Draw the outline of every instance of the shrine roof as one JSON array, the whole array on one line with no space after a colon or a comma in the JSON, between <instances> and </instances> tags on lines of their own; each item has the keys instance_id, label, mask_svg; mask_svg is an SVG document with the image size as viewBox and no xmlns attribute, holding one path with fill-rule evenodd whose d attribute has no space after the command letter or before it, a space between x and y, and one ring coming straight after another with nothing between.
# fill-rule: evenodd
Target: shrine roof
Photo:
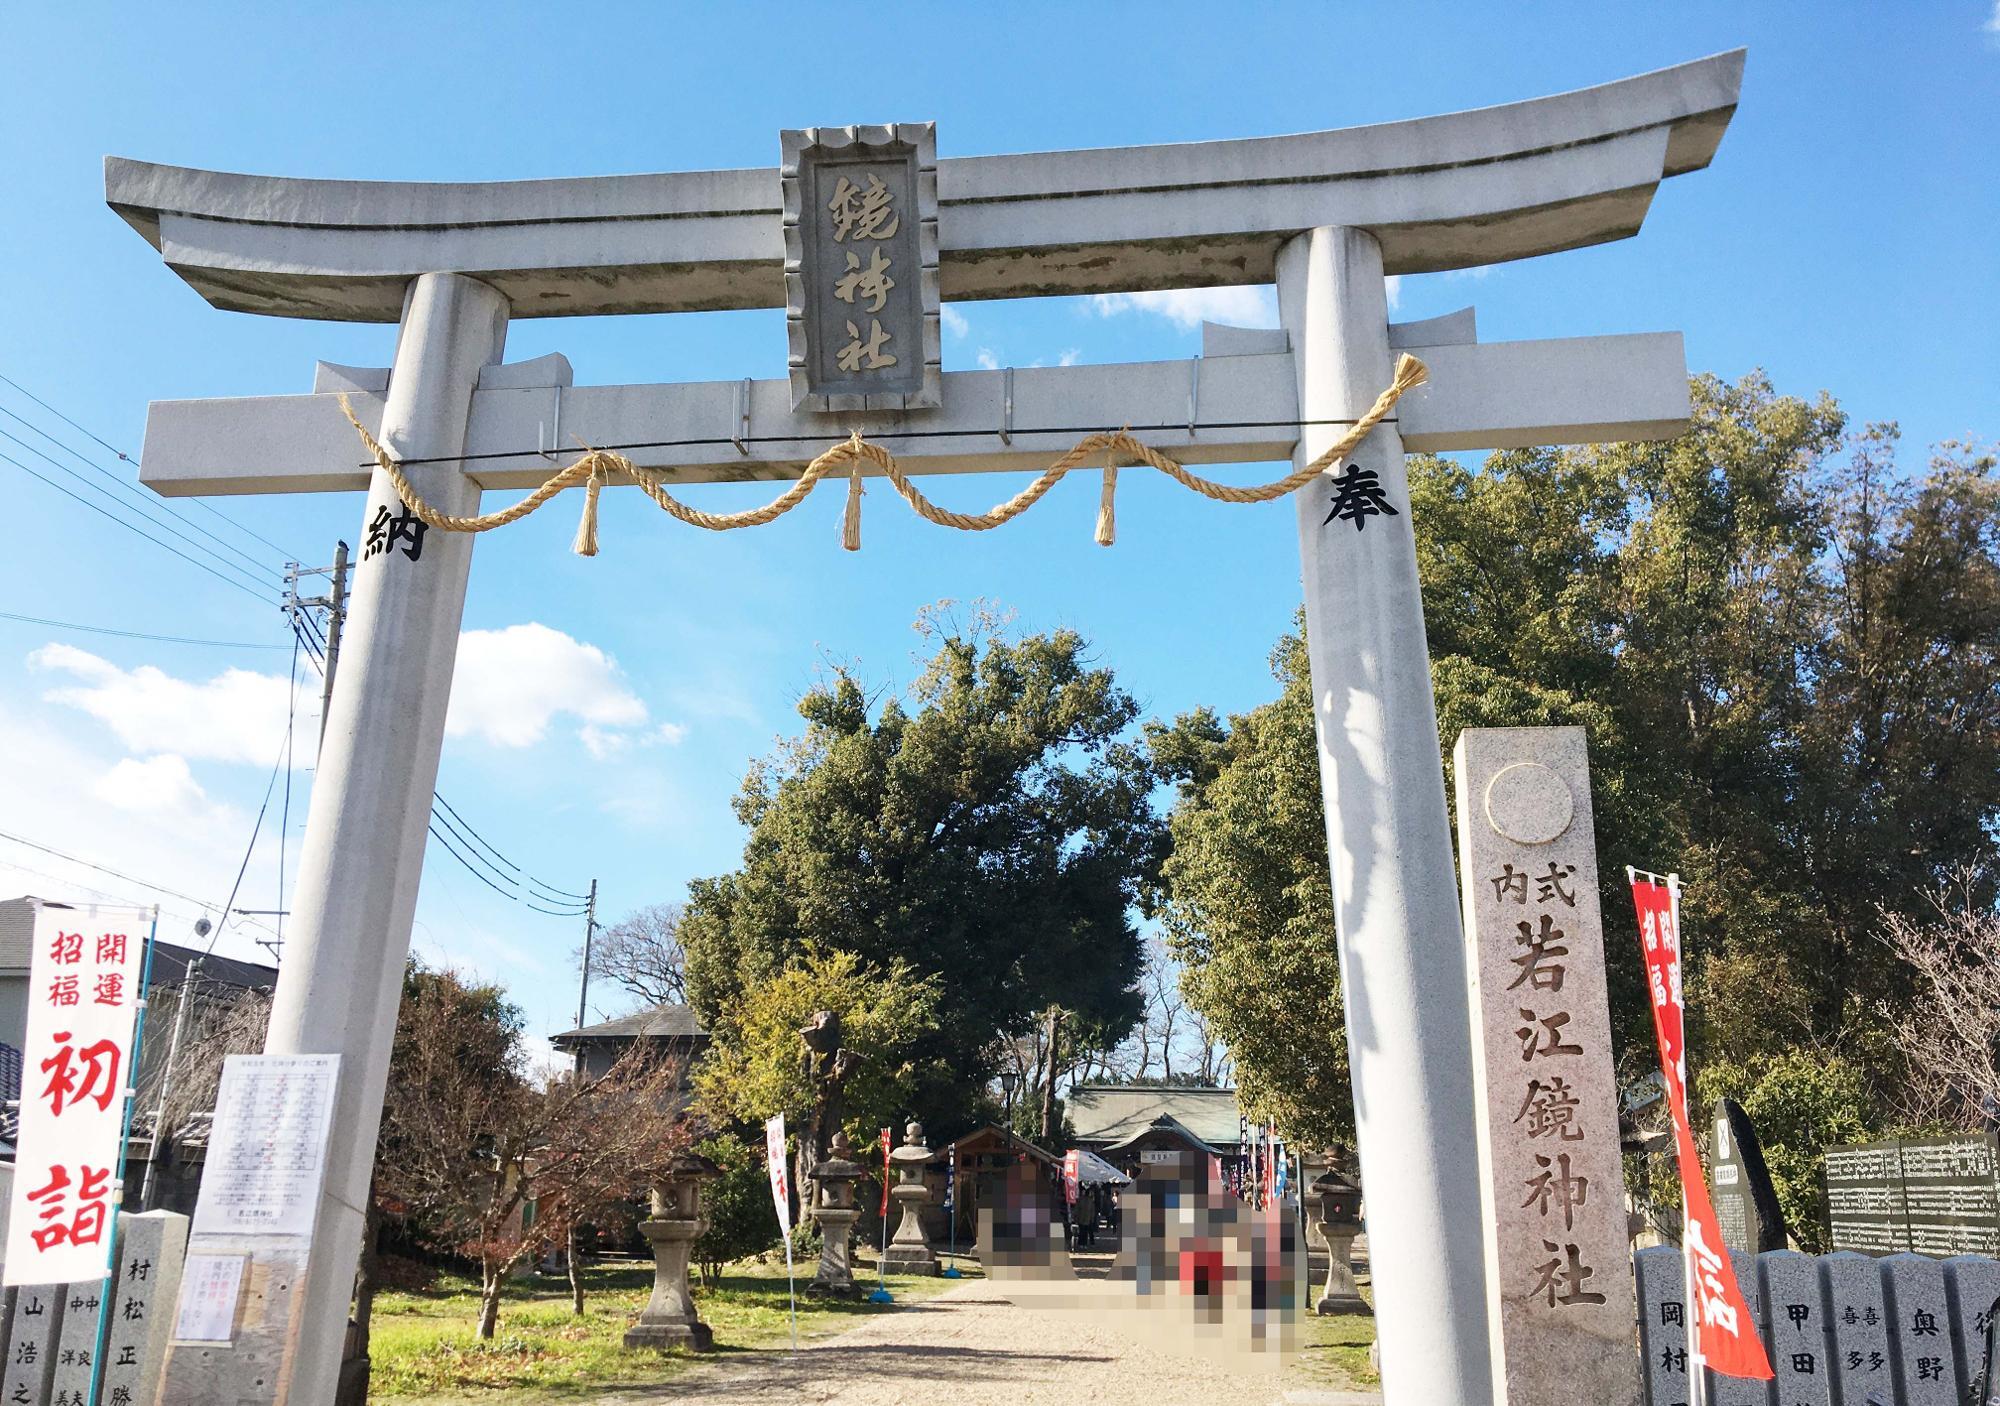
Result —
<instances>
[{"instance_id":1,"label":"shrine roof","mask_svg":"<svg viewBox=\"0 0 2000 1406\"><path fill-rule=\"evenodd\" d=\"M1204 1144L1233 1148L1241 1142L1240 1110L1235 1089L1110 1085L1079 1085L1067 1095L1066 1106L1078 1145L1113 1146L1142 1135L1163 1117L1169 1118Z\"/></svg>"},{"instance_id":2,"label":"shrine roof","mask_svg":"<svg viewBox=\"0 0 2000 1406\"><path fill-rule=\"evenodd\" d=\"M1707 166L1737 105L1745 54L1739 50L1568 93L1423 118L1295 135L1151 146L939 159L936 170L941 293L959 300L1271 282L1278 248L1299 231L1332 224L1367 228L1379 239L1389 275L1479 266L1629 237L1638 231L1660 180ZM218 308L271 315L394 323L408 282L424 272L457 271L489 282L509 298L516 318L784 306L780 171L776 168L473 183L298 179L211 171L107 157L106 199L196 291Z\"/></svg>"}]
</instances>

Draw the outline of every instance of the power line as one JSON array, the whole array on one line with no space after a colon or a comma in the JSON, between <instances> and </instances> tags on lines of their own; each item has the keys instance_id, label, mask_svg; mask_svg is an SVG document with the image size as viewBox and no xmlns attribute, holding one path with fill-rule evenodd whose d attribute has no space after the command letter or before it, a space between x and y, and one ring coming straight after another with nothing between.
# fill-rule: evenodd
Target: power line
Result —
<instances>
[{"instance_id":1,"label":"power line","mask_svg":"<svg viewBox=\"0 0 2000 1406\"><path fill-rule=\"evenodd\" d=\"M264 604L270 604L269 600L259 592L216 570L94 503L86 499L1 451L0 460L8 463L67 496L168 552Z\"/></svg>"},{"instance_id":2,"label":"power line","mask_svg":"<svg viewBox=\"0 0 2000 1406\"><path fill-rule=\"evenodd\" d=\"M10 612L0 611L0 619L60 629L151 641L201 646L261 650L283 650L287 645L172 636L77 623Z\"/></svg>"},{"instance_id":3,"label":"power line","mask_svg":"<svg viewBox=\"0 0 2000 1406\"><path fill-rule=\"evenodd\" d=\"M154 883L6 831L0 831L0 840L10 841L28 848L118 879L195 905L204 910L215 910L219 907L214 902ZM259 923L254 925L268 929L267 925Z\"/></svg>"},{"instance_id":4,"label":"power line","mask_svg":"<svg viewBox=\"0 0 2000 1406\"><path fill-rule=\"evenodd\" d=\"M94 442L121 461L139 467L137 461L35 394L1 373L0 382L10 387ZM190 501L290 560L296 556L199 498Z\"/></svg>"},{"instance_id":5,"label":"power line","mask_svg":"<svg viewBox=\"0 0 2000 1406\"><path fill-rule=\"evenodd\" d=\"M233 553L253 569L266 569L269 563L261 562L212 531L198 526L159 497L142 493L135 484L100 464L13 410L0 404L0 413L60 449L81 464L119 488L149 515L162 512L180 521L224 549Z\"/></svg>"},{"instance_id":6,"label":"power line","mask_svg":"<svg viewBox=\"0 0 2000 1406\"><path fill-rule=\"evenodd\" d=\"M571 901L587 903L587 895L571 894L537 879L498 851L440 793L434 790L432 816L427 830L458 863L501 896L525 904L536 911L558 917L583 916L583 907L572 910L543 906ZM303 646L308 658L324 672L324 655L318 628L307 611L294 614L295 637Z\"/></svg>"},{"instance_id":7,"label":"power line","mask_svg":"<svg viewBox=\"0 0 2000 1406\"><path fill-rule=\"evenodd\" d=\"M99 486L53 458L49 454L6 430L0 428L0 437L40 459L44 463L109 500L114 506L129 512L140 511L141 520L178 538L196 551L211 552L215 546L225 545L211 535L204 539L183 531L171 523L144 514L137 505ZM218 559L215 565L234 574L254 588L257 584L257 577L253 572L225 559Z\"/></svg>"}]
</instances>

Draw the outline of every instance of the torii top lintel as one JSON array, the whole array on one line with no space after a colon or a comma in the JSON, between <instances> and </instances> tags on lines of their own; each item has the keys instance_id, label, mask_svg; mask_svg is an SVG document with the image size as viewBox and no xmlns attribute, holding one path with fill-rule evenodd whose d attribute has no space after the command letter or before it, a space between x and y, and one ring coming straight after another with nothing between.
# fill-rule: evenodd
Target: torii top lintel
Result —
<instances>
[{"instance_id":1,"label":"torii top lintel","mask_svg":"<svg viewBox=\"0 0 2000 1406\"><path fill-rule=\"evenodd\" d=\"M1611 83L1533 100L1406 121L1282 137L939 160L941 294L959 300L1271 282L1278 248L1298 231L1331 224L1368 228L1381 243L1385 273L1425 272L1495 263L1628 237L1638 232L1659 180L1707 166L1736 107L1745 54L1738 50ZM519 318L784 306L780 179L777 168L484 183L409 183L276 178L207 171L109 157L106 198L209 303L228 310L332 320L396 322L408 283L423 272L463 272L496 286Z\"/></svg>"}]
</instances>

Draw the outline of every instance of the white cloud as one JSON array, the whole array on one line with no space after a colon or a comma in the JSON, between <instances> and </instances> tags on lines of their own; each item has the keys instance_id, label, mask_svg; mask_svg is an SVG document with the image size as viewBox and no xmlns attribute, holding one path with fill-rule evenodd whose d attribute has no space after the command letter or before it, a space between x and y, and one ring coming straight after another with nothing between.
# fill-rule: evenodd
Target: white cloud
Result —
<instances>
[{"instance_id":1,"label":"white cloud","mask_svg":"<svg viewBox=\"0 0 2000 1406\"><path fill-rule=\"evenodd\" d=\"M1183 330L1193 330L1204 320L1240 326L1277 326L1277 310L1274 290L1264 286L1231 286L1092 295L1092 305L1100 316L1108 317L1132 311L1149 313L1164 317Z\"/></svg>"},{"instance_id":2,"label":"white cloud","mask_svg":"<svg viewBox=\"0 0 2000 1406\"><path fill-rule=\"evenodd\" d=\"M1081 357L1081 349L1072 347L1065 350L1058 355L1057 366L1066 367L1077 365Z\"/></svg>"},{"instance_id":3,"label":"white cloud","mask_svg":"<svg viewBox=\"0 0 2000 1406\"><path fill-rule=\"evenodd\" d=\"M987 370L1000 369L1000 364L996 355L991 349L982 347L978 351L976 357L976 363L979 368Z\"/></svg>"},{"instance_id":4,"label":"white cloud","mask_svg":"<svg viewBox=\"0 0 2000 1406\"><path fill-rule=\"evenodd\" d=\"M1386 302L1389 309L1393 311L1400 307L1402 275L1389 275L1384 278Z\"/></svg>"},{"instance_id":5,"label":"white cloud","mask_svg":"<svg viewBox=\"0 0 2000 1406\"><path fill-rule=\"evenodd\" d=\"M475 736L497 747L519 749L540 742L558 713L573 716L584 724L579 735L595 756L610 756L609 729L641 726L649 720L646 705L630 690L615 662L602 650L540 623L531 622L493 630L471 630L461 634L446 730L448 736Z\"/></svg>"},{"instance_id":6,"label":"white cloud","mask_svg":"<svg viewBox=\"0 0 2000 1406\"><path fill-rule=\"evenodd\" d=\"M1982 27L1984 32L1993 36L2000 37L2000 0L1995 0L1993 12Z\"/></svg>"},{"instance_id":7,"label":"white cloud","mask_svg":"<svg viewBox=\"0 0 2000 1406\"><path fill-rule=\"evenodd\" d=\"M206 794L195 780L185 758L175 754L161 754L147 759L123 758L93 784L93 793L111 807L142 814L190 814L207 802Z\"/></svg>"},{"instance_id":8,"label":"white cloud","mask_svg":"<svg viewBox=\"0 0 2000 1406\"><path fill-rule=\"evenodd\" d=\"M142 761L80 745L61 730L0 700L0 755L7 759L0 791L0 829L51 849L109 866L137 879L170 884L180 892L219 905L228 894L247 842L252 812L209 797L194 780L184 758L166 754ZM68 901L161 903L161 937L186 942L202 907L23 844L0 842L0 898L26 893ZM253 856L238 903L242 907L274 907L276 846L273 842L274 813ZM253 960L269 960L250 938L267 935L268 919L235 919L218 940L218 951ZM301 810L296 798L291 822L300 824ZM263 776L252 783L261 792Z\"/></svg>"},{"instance_id":9,"label":"white cloud","mask_svg":"<svg viewBox=\"0 0 2000 1406\"><path fill-rule=\"evenodd\" d=\"M688 730L684 724L668 721L659 724L654 734L657 740L666 745L678 745L686 738Z\"/></svg>"},{"instance_id":10,"label":"white cloud","mask_svg":"<svg viewBox=\"0 0 2000 1406\"><path fill-rule=\"evenodd\" d=\"M286 676L231 669L204 682L178 679L149 664L129 671L74 646L52 643L28 655L29 667L69 675L78 682L46 692L46 700L76 708L105 723L128 749L145 755L173 753L180 757L271 766L284 736L289 686ZM294 707L316 716L316 695L301 686ZM298 763L308 765L312 751L298 748Z\"/></svg>"},{"instance_id":11,"label":"white cloud","mask_svg":"<svg viewBox=\"0 0 2000 1406\"><path fill-rule=\"evenodd\" d=\"M950 304L940 305L940 317L942 329L953 338L960 338L966 336L969 330L969 323L965 316Z\"/></svg>"}]
</instances>

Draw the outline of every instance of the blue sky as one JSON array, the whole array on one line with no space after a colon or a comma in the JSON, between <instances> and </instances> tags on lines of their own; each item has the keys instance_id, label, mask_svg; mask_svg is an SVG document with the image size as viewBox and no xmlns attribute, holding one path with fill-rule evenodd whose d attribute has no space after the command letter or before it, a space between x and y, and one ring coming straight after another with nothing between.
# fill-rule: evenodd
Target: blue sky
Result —
<instances>
[{"instance_id":1,"label":"blue sky","mask_svg":"<svg viewBox=\"0 0 2000 1406\"><path fill-rule=\"evenodd\" d=\"M1638 239L1481 272L1402 279L1395 316L1419 319L1475 303L1484 340L1682 329L1691 366L1732 377L1762 365L1785 392L1834 392L1857 419L1899 419L1912 461L1940 438L1995 438L2000 357L2000 11L1971 1L1910 6L895 6L210 5L18 7L8 20L0 118L0 371L113 445L137 454L148 400L301 392L316 360L384 365L394 329L242 317L207 308L101 201L104 154L284 175L466 180L773 165L784 126L934 118L942 156L1274 134L1410 117L1544 95L1747 45L1744 100L1711 170L1665 184ZM600 878L611 918L731 865L742 841L727 805L747 762L793 726L792 702L834 660L887 684L910 678L918 608L941 599L994 599L1030 628L1078 627L1152 713L1254 706L1272 693L1264 659L1300 594L1290 508L1220 508L1133 473L1121 485L1117 548L1091 545L1096 482L1071 481L1011 528L970 539L921 524L885 493L870 496L861 554L837 549L838 495L824 495L771 529L716 536L677 526L630 492L607 502L600 558L572 558L568 507L481 540L473 568L467 660L440 788L500 851L563 890ZM228 891L284 729L288 652L154 644L0 620L0 829L215 903ZM279 614L0 462L0 611L173 635L284 646ZM563 351L583 384L780 376L785 358L778 313L515 322L509 359ZM418 950L507 982L541 1034L574 1016L577 927L499 899L433 846L419 903ZM1197 349L1189 302L1148 309L1066 300L966 306L944 348L947 367L1178 357ZM242 549L269 599L286 554L318 563L358 531L359 495L217 500L241 530L183 503L181 513ZM0 892L149 891L0 839ZM268 824L238 906L276 908L275 824ZM128 478L131 471L3 385L0 400ZM953 505L985 507L1015 483L955 478L937 491ZM286 849L296 860L311 747L298 746ZM1225 320L1268 316L1264 294L1232 293L1210 305ZM167 936L183 937L196 906L168 898ZM739 506L759 493L698 489L703 505ZM232 924L221 949L255 956L250 929ZM3 451L76 488L42 461L2 440Z\"/></svg>"}]
</instances>

